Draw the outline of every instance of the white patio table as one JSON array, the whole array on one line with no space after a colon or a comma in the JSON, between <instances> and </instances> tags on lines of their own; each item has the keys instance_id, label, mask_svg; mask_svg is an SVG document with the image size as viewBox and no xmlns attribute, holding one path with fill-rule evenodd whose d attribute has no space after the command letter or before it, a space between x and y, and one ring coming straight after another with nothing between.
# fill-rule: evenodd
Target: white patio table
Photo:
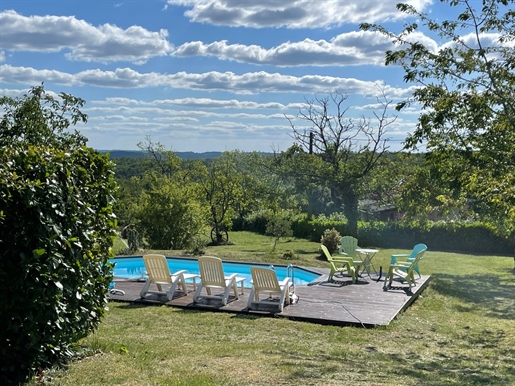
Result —
<instances>
[{"instance_id":1,"label":"white patio table","mask_svg":"<svg viewBox=\"0 0 515 386\"><path fill-rule=\"evenodd\" d=\"M380 251L376 249L358 248L357 247L356 252L361 255L364 256L363 263L364 268L361 273L360 275L362 275L365 270L370 278L371 278L371 267L376 275L377 275L377 270L376 272L375 268L372 263L372 260L375 255L375 254Z\"/></svg>"}]
</instances>

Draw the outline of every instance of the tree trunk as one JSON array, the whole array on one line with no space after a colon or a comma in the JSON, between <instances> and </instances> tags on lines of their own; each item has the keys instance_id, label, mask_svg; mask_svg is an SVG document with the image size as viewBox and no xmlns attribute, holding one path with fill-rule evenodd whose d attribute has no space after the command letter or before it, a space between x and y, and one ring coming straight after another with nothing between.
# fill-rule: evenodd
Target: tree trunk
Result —
<instances>
[{"instance_id":1,"label":"tree trunk","mask_svg":"<svg viewBox=\"0 0 515 386\"><path fill-rule=\"evenodd\" d=\"M358 236L358 220L359 216L358 207L358 196L352 191L348 190L342 194L341 199L343 206L343 211L346 217L348 222L348 226L351 234L350 235L357 238Z\"/></svg>"}]
</instances>

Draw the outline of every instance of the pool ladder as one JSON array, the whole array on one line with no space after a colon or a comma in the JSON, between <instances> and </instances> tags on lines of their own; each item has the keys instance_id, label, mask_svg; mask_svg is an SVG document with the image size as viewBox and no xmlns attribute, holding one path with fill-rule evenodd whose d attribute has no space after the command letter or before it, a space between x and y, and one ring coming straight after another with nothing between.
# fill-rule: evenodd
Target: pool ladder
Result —
<instances>
[{"instance_id":1,"label":"pool ladder","mask_svg":"<svg viewBox=\"0 0 515 386\"><path fill-rule=\"evenodd\" d=\"M287 269L287 276L291 279L292 285L292 292L289 293L289 296L290 304L294 304L298 302L299 298L296 294L295 291L294 271L294 267L292 264L288 264Z\"/></svg>"}]
</instances>

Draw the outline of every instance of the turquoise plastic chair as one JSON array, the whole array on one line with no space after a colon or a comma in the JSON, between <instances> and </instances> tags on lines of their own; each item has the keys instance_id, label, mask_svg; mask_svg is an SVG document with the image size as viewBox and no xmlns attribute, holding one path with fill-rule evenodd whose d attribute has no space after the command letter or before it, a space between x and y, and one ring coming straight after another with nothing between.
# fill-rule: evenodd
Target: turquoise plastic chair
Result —
<instances>
[{"instance_id":1,"label":"turquoise plastic chair","mask_svg":"<svg viewBox=\"0 0 515 386\"><path fill-rule=\"evenodd\" d=\"M401 278L401 280L407 282L409 285L409 289L411 292L411 287L416 285L416 283L413 272L415 271L414 267L418 265L419 261L423 258L426 248L420 248L414 258L411 262L405 261L397 261L393 264L390 265L388 273L384 283L383 290L388 291L391 287L394 276L397 276Z\"/></svg>"},{"instance_id":2,"label":"turquoise plastic chair","mask_svg":"<svg viewBox=\"0 0 515 386\"><path fill-rule=\"evenodd\" d=\"M391 260L390 265L395 265L397 262L397 258L407 258L406 262L408 263L412 263L416 258L420 251L425 250L427 250L427 246L424 244L418 244L416 245L415 245L411 253L412 254L395 254L391 256ZM420 279L421 276L418 264L423 258L423 254L413 268L414 270L418 275Z\"/></svg>"}]
</instances>

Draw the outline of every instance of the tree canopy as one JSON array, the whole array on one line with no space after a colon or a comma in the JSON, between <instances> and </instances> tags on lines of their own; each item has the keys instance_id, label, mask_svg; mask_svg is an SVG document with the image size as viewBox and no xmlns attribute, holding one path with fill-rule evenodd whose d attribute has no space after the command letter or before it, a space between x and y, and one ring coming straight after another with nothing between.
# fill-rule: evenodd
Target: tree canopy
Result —
<instances>
[{"instance_id":1,"label":"tree canopy","mask_svg":"<svg viewBox=\"0 0 515 386\"><path fill-rule=\"evenodd\" d=\"M384 94L377 100L383 109L378 113L374 113L374 120L363 116L357 119L347 117L346 94L336 93L328 96L316 98L307 102L307 107L300 110L297 119L304 122L307 126L295 125L293 119L288 118L292 127L295 144L278 158L278 167L284 174L294 178L298 183L302 183L308 192L324 187L329 189L336 211L343 210L353 234L357 236L358 209L359 199L363 198L366 179L388 148L386 132L388 126L395 121L396 117L388 115L390 102Z\"/></svg>"},{"instance_id":2,"label":"tree canopy","mask_svg":"<svg viewBox=\"0 0 515 386\"><path fill-rule=\"evenodd\" d=\"M397 49L386 52L385 61L387 65L400 65L405 71L404 81L419 85L411 98L396 105L399 110L409 106L420 106L421 113L415 130L405 140L406 149L414 149L424 143L427 150L427 161L431 168L431 179L433 183L444 184L449 193L443 200L466 200L482 207L484 217L497 223L500 231L509 232L515 228L515 54L514 4L512 0L441 0L458 13L455 20L436 20L407 4L397 4L398 10L418 20L409 24L399 33L394 33L379 25L361 24L362 29L376 31L390 37ZM440 45L435 50L416 37L424 26Z\"/></svg>"}]
</instances>

